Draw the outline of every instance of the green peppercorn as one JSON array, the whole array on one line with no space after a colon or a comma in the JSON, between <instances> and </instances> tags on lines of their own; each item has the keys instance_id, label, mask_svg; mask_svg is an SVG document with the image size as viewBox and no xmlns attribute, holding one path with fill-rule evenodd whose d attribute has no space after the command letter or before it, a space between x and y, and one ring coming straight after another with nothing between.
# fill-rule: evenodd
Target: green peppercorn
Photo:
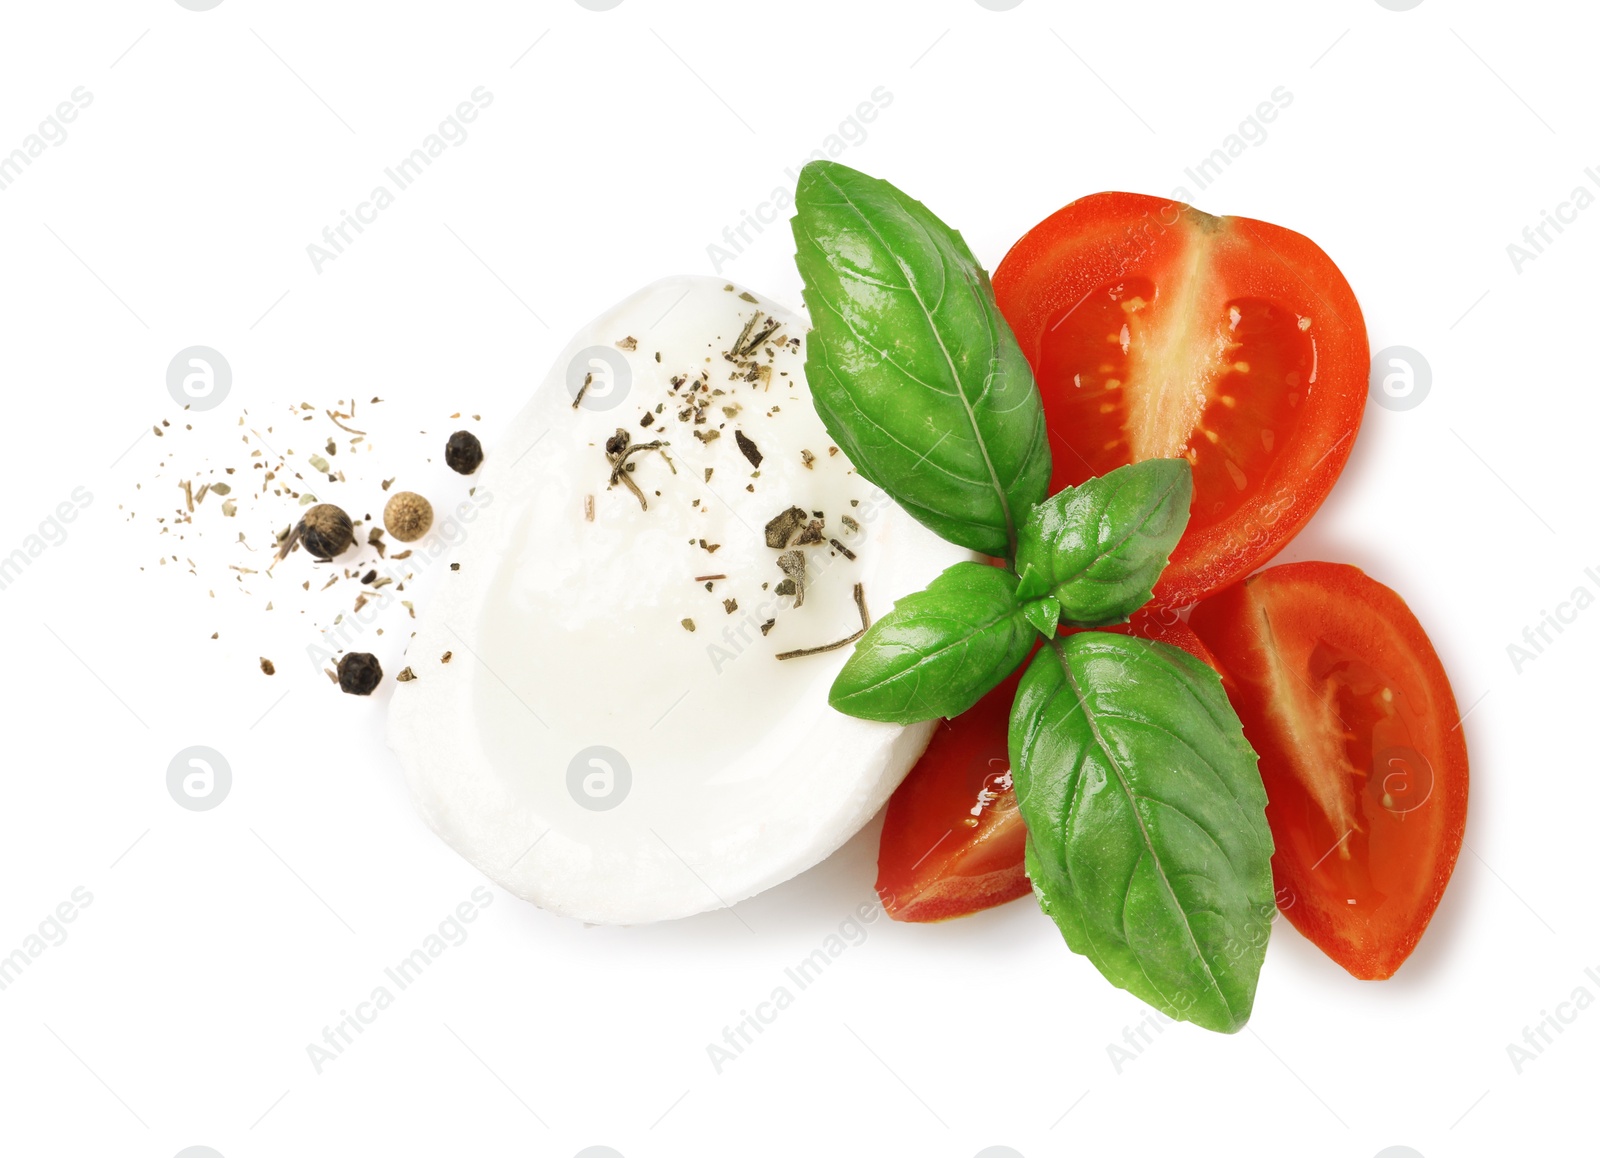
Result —
<instances>
[{"instance_id":1,"label":"green peppercorn","mask_svg":"<svg viewBox=\"0 0 1600 1158\"><path fill-rule=\"evenodd\" d=\"M353 652L347 654L340 659L337 668L338 681L341 691L349 694L366 696L371 694L381 681L383 673L378 659L370 653Z\"/></svg>"},{"instance_id":2,"label":"green peppercorn","mask_svg":"<svg viewBox=\"0 0 1600 1158\"><path fill-rule=\"evenodd\" d=\"M483 462L484 452L480 441L472 432L463 430L451 435L447 442L445 456L446 464L453 470L462 475L472 475Z\"/></svg>"},{"instance_id":3,"label":"green peppercorn","mask_svg":"<svg viewBox=\"0 0 1600 1158\"><path fill-rule=\"evenodd\" d=\"M409 543L421 538L433 524L433 513L431 504L422 496L413 492L405 491L395 493L386 504L383 516L388 533L397 540Z\"/></svg>"}]
</instances>

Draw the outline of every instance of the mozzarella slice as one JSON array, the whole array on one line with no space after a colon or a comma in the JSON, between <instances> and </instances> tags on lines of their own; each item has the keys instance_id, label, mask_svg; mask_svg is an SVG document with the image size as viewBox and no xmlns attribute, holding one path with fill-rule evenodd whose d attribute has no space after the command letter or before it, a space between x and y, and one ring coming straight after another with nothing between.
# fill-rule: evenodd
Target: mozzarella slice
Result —
<instances>
[{"instance_id":1,"label":"mozzarella slice","mask_svg":"<svg viewBox=\"0 0 1600 1158\"><path fill-rule=\"evenodd\" d=\"M924 749L934 724L906 728L848 718L828 707L827 693L850 648L779 661L778 654L837 641L860 628L854 585L877 614L970 553L936 538L858 474L828 438L804 381L803 319L718 279L679 276L647 286L579 332L481 469L472 521L420 617L409 657L418 678L395 688L388 731L423 817L449 845L507 890L555 912L598 923L634 923L679 917L730 904L786 880L829 855L873 816ZM784 550L768 545L767 524L792 508L790 538L821 540L788 547L805 558L803 593L785 594ZM619 429L627 433L626 479L612 484Z\"/></svg>"}]
</instances>

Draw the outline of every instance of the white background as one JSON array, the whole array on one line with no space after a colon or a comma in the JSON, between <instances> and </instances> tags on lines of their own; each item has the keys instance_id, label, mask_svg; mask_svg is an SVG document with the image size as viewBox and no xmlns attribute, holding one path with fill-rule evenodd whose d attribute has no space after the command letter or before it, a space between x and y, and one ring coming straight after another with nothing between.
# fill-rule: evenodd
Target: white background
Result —
<instances>
[{"instance_id":1,"label":"white background","mask_svg":"<svg viewBox=\"0 0 1600 1158\"><path fill-rule=\"evenodd\" d=\"M600 13L566 0L432 4L230 1L198 13L167 0L8 5L0 38L0 152L16 147L79 85L94 102L0 197L0 324L6 404L0 554L11 552L79 486L93 502L0 597L8 746L0 824L0 953L10 952L80 885L94 901L0 998L0 1152L169 1156L202 1143L229 1157L369 1154L569 1155L602 1143L625 1155L971 1154L1001 1144L1027 1156L1073 1153L1371 1155L1400 1144L1427 1156L1577 1151L1600 1051L1600 1011L1587 1010L1519 1074L1506 1047L1580 985L1600 998L1600 929L1592 894L1597 611L1586 611L1519 674L1506 647L1593 577L1594 319L1600 212L1585 212L1519 274L1505 249L1598 165L1590 14L1577 4L1224 4L1079 5L1031 0L999 13L967 0L750 4L632 0ZM877 824L817 870L727 912L646 929L583 928L500 894L434 968L319 1076L305 1050L481 882L413 817L381 734L384 700L338 696L304 653L348 587L316 602L293 581L228 572L294 511L267 501L224 521L210 498L185 543L157 534L182 477L249 461L238 418L305 453L334 431L324 420L296 430L292 406L358 398L375 447L347 495L396 473L439 496L456 493L437 451L461 410L493 441L576 325L651 279L714 269L706 246L758 205L880 85L893 102L840 159L899 183L960 229L991 268L1025 229L1073 197L1103 189L1190 193L1203 209L1261 217L1308 233L1336 259L1362 300L1374 347L1414 346L1432 366L1432 393L1409 412L1372 406L1338 490L1283 557L1351 560L1402 592L1430 630L1467 716L1474 779L1467 848L1429 934L1395 980L1358 984L1280 922L1249 1027L1233 1038L1172 1026L1119 1074L1106 1051L1145 1011L1072 954L1028 900L942 927L880 921L721 1075L705 1049L872 894ZM320 274L305 251L479 85L494 95L470 133ZM182 419L164 387L167 362L193 343L221 349L235 374L224 406ZM168 760L195 743L226 754L234 787L214 812L179 809L164 786ZM1201 193L1184 176L1280 85L1294 96L1267 135ZM787 228L775 227L719 272L794 303L799 297ZM395 601L373 645L393 672L408 628Z\"/></svg>"}]
</instances>

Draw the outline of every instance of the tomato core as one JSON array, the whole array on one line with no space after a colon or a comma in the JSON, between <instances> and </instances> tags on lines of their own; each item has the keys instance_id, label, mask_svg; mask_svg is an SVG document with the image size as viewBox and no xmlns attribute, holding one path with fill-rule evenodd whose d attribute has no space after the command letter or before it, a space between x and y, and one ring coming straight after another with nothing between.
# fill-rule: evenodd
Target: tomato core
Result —
<instances>
[{"instance_id":1,"label":"tomato core","mask_svg":"<svg viewBox=\"0 0 1600 1158\"><path fill-rule=\"evenodd\" d=\"M1036 373L1046 396L1056 401L1051 410L1052 490L1081 483L1126 463L1161 457L1187 457L1194 470L1195 498L1190 518L1200 525L1215 525L1238 511L1297 426L1305 393L1316 379L1316 345L1308 326L1290 310L1256 297L1225 300L1216 316L1193 319L1182 350L1149 321L1162 292L1150 278L1136 277L1104 285L1053 320L1043 335Z\"/></svg>"}]
</instances>

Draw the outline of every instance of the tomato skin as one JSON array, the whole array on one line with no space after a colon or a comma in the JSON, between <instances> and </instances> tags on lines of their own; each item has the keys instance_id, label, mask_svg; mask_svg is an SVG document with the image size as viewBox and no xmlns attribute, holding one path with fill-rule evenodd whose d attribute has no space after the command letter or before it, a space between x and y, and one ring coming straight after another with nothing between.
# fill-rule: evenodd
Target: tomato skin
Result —
<instances>
[{"instance_id":1,"label":"tomato skin","mask_svg":"<svg viewBox=\"0 0 1600 1158\"><path fill-rule=\"evenodd\" d=\"M881 838L876 888L886 912L895 920L929 922L967 915L1026 895L1031 887L1022 866L1025 830L1010 782L1007 737L1009 714L1026 663L961 716L941 722L926 751L889 800Z\"/></svg>"},{"instance_id":2,"label":"tomato skin","mask_svg":"<svg viewBox=\"0 0 1600 1158\"><path fill-rule=\"evenodd\" d=\"M1258 757L1268 796L1267 817L1277 846L1272 863L1281 910L1291 923L1352 975L1369 981L1390 977L1413 951L1435 911L1459 855L1466 822L1469 774L1466 745L1450 683L1424 630L1399 595L1350 565L1311 562L1273 567L1199 604L1190 622L1222 664L1225 685Z\"/></svg>"},{"instance_id":3,"label":"tomato skin","mask_svg":"<svg viewBox=\"0 0 1600 1158\"><path fill-rule=\"evenodd\" d=\"M1163 198L1109 191L1076 200L1031 229L1008 253L992 276L997 301L1033 368L1044 400L1053 462L1052 491L1141 458L1185 455L1195 466L1195 496L1190 525L1155 590L1156 606L1183 607L1226 586L1266 563L1312 517L1345 464L1363 415L1371 357L1358 300L1330 258L1308 238L1279 226L1243 217L1214 217ZM1259 360L1206 350L1231 336L1238 305L1261 324L1253 348ZM1204 406L1190 405L1197 392L1184 373L1208 366ZM1123 326L1121 354L1104 343L1123 315L1135 329Z\"/></svg>"},{"instance_id":4,"label":"tomato skin","mask_svg":"<svg viewBox=\"0 0 1600 1158\"><path fill-rule=\"evenodd\" d=\"M969 915L1028 894L1032 889L1024 869L1025 829L1011 784L1007 742L1010 711L1026 663L961 716L941 723L924 754L889 800L881 838L876 888L886 912L895 920L923 923ZM1169 612L1141 611L1126 625L1104 629L1173 644L1216 668L1215 659L1188 625Z\"/></svg>"}]
</instances>

